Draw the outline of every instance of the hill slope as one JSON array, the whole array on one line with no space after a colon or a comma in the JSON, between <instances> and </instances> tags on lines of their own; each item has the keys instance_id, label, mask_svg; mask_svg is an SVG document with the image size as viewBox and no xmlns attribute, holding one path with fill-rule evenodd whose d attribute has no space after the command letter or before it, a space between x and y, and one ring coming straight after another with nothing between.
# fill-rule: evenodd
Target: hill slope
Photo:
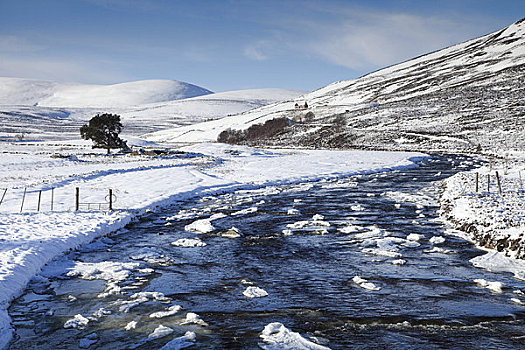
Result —
<instances>
[{"instance_id":1,"label":"hill slope","mask_svg":"<svg viewBox=\"0 0 525 350\"><path fill-rule=\"evenodd\" d=\"M213 93L209 90L187 83L170 80L150 80L130 82L111 85L95 85L72 83L62 83L47 81L1 77L0 82L0 105L24 105L48 107L89 108L106 107L104 108L126 107L150 103L163 102L193 97Z\"/></svg>"},{"instance_id":2,"label":"hill slope","mask_svg":"<svg viewBox=\"0 0 525 350\"><path fill-rule=\"evenodd\" d=\"M483 149L517 148L525 150L525 20L521 20L500 31L434 52L369 74L355 80L340 81L300 97L294 101L264 107L224 119L163 132L146 136L151 140L169 142L207 141L216 139L219 133L227 128L246 129L251 125L282 116L298 120L308 112L313 112L315 117L307 122L296 123L276 137L248 143L272 145L335 148L472 150L479 146ZM294 111L293 104L306 102L311 106L308 111Z\"/></svg>"},{"instance_id":3,"label":"hill slope","mask_svg":"<svg viewBox=\"0 0 525 350\"><path fill-rule=\"evenodd\" d=\"M243 90L209 94L191 98L123 107L74 108L70 107L48 107L28 105L0 105L0 140L24 139L39 140L64 139L79 138L79 128L97 113L107 112L119 114L124 125L123 134L134 136L150 132L212 120L280 101L294 98L305 93L301 91L278 89L255 89L253 90ZM12 89L14 95L19 94L19 101L43 100L43 98L36 99L44 89L36 81L37 86L33 90L29 84L23 84L24 89ZM107 96L108 100L121 94ZM160 98L152 93L152 97ZM4 95L0 98L8 99Z\"/></svg>"}]
</instances>

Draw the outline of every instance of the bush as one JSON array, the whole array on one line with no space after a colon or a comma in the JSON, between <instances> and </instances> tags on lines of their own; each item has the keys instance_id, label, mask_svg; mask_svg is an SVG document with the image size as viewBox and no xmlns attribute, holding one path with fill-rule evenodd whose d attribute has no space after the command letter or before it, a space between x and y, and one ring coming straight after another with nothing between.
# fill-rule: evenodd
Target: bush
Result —
<instances>
[{"instance_id":1,"label":"bush","mask_svg":"<svg viewBox=\"0 0 525 350\"><path fill-rule=\"evenodd\" d=\"M223 143L236 144L248 141L252 141L262 139L273 137L283 131L287 126L291 125L291 121L287 118L281 117L266 121L264 124L255 124L244 130L236 130L229 128L221 132L218 137L217 141Z\"/></svg>"}]
</instances>

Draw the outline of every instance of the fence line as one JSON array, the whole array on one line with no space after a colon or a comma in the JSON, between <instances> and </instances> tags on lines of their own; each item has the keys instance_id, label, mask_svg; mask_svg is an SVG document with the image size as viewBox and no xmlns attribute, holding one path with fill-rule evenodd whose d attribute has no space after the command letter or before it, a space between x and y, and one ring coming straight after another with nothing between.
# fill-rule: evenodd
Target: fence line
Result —
<instances>
[{"instance_id":1,"label":"fence line","mask_svg":"<svg viewBox=\"0 0 525 350\"><path fill-rule=\"evenodd\" d=\"M50 193L50 212L55 210L55 187L31 191L26 187L22 190L24 191L5 188L0 198L0 213L7 205L11 212L18 203L19 203L19 213L33 211L40 212L45 202L45 193ZM80 194L81 192L79 187L75 187L74 192L74 202L64 201L64 196L61 196L60 207L70 207L67 210L81 211L81 209L89 211L91 210L106 211L113 211L117 198L112 189L109 189L106 196L100 195L103 200L96 202L83 202ZM38 193L37 199L31 195L31 193ZM31 202L34 204L36 200L36 209L33 205L31 209ZM89 191L92 198L93 196L93 191ZM73 206L68 206L67 202L71 203ZM19 201L21 196L21 201Z\"/></svg>"}]
</instances>

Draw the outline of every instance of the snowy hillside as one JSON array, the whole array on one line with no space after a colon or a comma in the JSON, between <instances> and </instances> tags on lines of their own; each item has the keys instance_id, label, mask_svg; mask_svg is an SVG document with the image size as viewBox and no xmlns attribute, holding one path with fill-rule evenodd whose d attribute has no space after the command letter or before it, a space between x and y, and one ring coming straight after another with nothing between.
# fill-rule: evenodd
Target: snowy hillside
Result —
<instances>
[{"instance_id":1,"label":"snowy hillside","mask_svg":"<svg viewBox=\"0 0 525 350\"><path fill-rule=\"evenodd\" d=\"M150 103L163 102L210 94L209 90L187 83L170 80L150 80L130 82L111 85L95 85L72 83L60 83L56 82L2 77L0 81L0 105L24 105L50 107L86 108L91 107L124 107Z\"/></svg>"},{"instance_id":2,"label":"snowy hillside","mask_svg":"<svg viewBox=\"0 0 525 350\"><path fill-rule=\"evenodd\" d=\"M127 83L103 87L96 87L76 84L66 90L63 84L41 81L10 78L0 78L0 139L48 140L79 138L79 127L96 114L106 112L120 114L124 126L123 133L127 135L136 135L220 118L280 101L292 99L305 93L301 91L279 89L260 89L223 92L214 94L188 84L169 81L151 81ZM200 91L202 96L172 100L183 94L195 93ZM69 102L59 94L54 91L68 91ZM44 105L55 105L49 101L57 101L61 107L49 107ZM108 105L100 107L85 107L104 103ZM73 99L73 91L80 93ZM99 93L103 94L97 98L93 95Z\"/></svg>"},{"instance_id":3,"label":"snowy hillside","mask_svg":"<svg viewBox=\"0 0 525 350\"><path fill-rule=\"evenodd\" d=\"M503 147L525 149L525 20L521 20L500 31L428 54L366 75L358 79L336 82L290 102L264 107L222 120L146 135L150 140L168 142L193 142L215 140L220 132L228 128L245 129L251 125L282 116L297 120L309 112L313 112L315 116L312 121L296 123L277 138L257 141L262 144L333 148L345 148L352 147L376 149L461 149L472 150L477 148L494 150ZM301 104L308 101L309 110L299 111L294 109L295 102Z\"/></svg>"}]
</instances>

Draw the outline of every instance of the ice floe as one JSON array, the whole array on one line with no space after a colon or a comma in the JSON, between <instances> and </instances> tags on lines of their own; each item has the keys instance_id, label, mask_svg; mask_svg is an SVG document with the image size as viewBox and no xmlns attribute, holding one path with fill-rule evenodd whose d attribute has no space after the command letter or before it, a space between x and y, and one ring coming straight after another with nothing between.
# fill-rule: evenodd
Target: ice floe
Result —
<instances>
[{"instance_id":1,"label":"ice floe","mask_svg":"<svg viewBox=\"0 0 525 350\"><path fill-rule=\"evenodd\" d=\"M236 227L231 227L230 229L222 233L221 234L222 237L229 238L236 238L241 237L241 235L239 231Z\"/></svg>"},{"instance_id":2,"label":"ice floe","mask_svg":"<svg viewBox=\"0 0 525 350\"><path fill-rule=\"evenodd\" d=\"M181 324L181 325L194 324L202 326L207 326L208 324L204 321L202 320L198 314L192 312L188 312L185 319Z\"/></svg>"},{"instance_id":3,"label":"ice floe","mask_svg":"<svg viewBox=\"0 0 525 350\"><path fill-rule=\"evenodd\" d=\"M420 240L423 236L419 234L412 233L408 235L406 239L409 241L416 241L416 242Z\"/></svg>"},{"instance_id":4,"label":"ice floe","mask_svg":"<svg viewBox=\"0 0 525 350\"><path fill-rule=\"evenodd\" d=\"M175 338L170 341L163 346L160 350L176 350L183 349L189 347L193 345L196 338L196 334L195 333L191 331L187 331L183 336Z\"/></svg>"},{"instance_id":5,"label":"ice floe","mask_svg":"<svg viewBox=\"0 0 525 350\"><path fill-rule=\"evenodd\" d=\"M169 307L164 311L161 311L155 312L149 315L150 318L162 318L170 316L175 314L181 310L183 308L179 305L173 305Z\"/></svg>"},{"instance_id":6,"label":"ice floe","mask_svg":"<svg viewBox=\"0 0 525 350\"><path fill-rule=\"evenodd\" d=\"M179 247L193 248L194 247L203 247L207 245L206 243L202 241L198 238L182 238L170 243L172 244L171 245Z\"/></svg>"},{"instance_id":7,"label":"ice floe","mask_svg":"<svg viewBox=\"0 0 525 350\"><path fill-rule=\"evenodd\" d=\"M436 245L439 244L441 244L445 242L445 238L441 236L434 236L430 238L429 242Z\"/></svg>"},{"instance_id":8,"label":"ice floe","mask_svg":"<svg viewBox=\"0 0 525 350\"><path fill-rule=\"evenodd\" d=\"M251 207L246 209L245 209L231 213L232 216L245 215L252 213L257 212L258 208L256 207Z\"/></svg>"},{"instance_id":9,"label":"ice floe","mask_svg":"<svg viewBox=\"0 0 525 350\"><path fill-rule=\"evenodd\" d=\"M281 323L277 322L273 322L265 326L264 330L261 332L260 336L264 342L259 344L260 347L265 350L330 350L330 348L315 343L306 339L299 334L288 329Z\"/></svg>"},{"instance_id":10,"label":"ice floe","mask_svg":"<svg viewBox=\"0 0 525 350\"><path fill-rule=\"evenodd\" d=\"M372 282L368 282L367 280L362 278L358 276L354 276L352 279L353 282L360 287L367 290L376 291L382 289L373 283Z\"/></svg>"},{"instance_id":11,"label":"ice floe","mask_svg":"<svg viewBox=\"0 0 525 350\"><path fill-rule=\"evenodd\" d=\"M214 227L209 219L201 219L197 220L192 223L185 226L185 230L187 231L199 233L207 233L211 232L215 229Z\"/></svg>"},{"instance_id":12,"label":"ice floe","mask_svg":"<svg viewBox=\"0 0 525 350\"><path fill-rule=\"evenodd\" d=\"M125 326L125 330L128 331L129 331L136 328L137 322L138 321L131 321Z\"/></svg>"},{"instance_id":13,"label":"ice floe","mask_svg":"<svg viewBox=\"0 0 525 350\"><path fill-rule=\"evenodd\" d=\"M135 269L141 265L137 263L114 262L108 261L104 261L97 263L75 262L75 266L69 269L66 276L73 277L79 277L83 279L90 280L100 279L108 281L122 281L128 278L132 271L131 270Z\"/></svg>"},{"instance_id":14,"label":"ice floe","mask_svg":"<svg viewBox=\"0 0 525 350\"><path fill-rule=\"evenodd\" d=\"M492 291L493 292L500 294L503 293L502 288L503 288L503 284L500 282L490 282L483 279L474 279L474 282L478 284L481 287L486 288Z\"/></svg>"},{"instance_id":15,"label":"ice floe","mask_svg":"<svg viewBox=\"0 0 525 350\"><path fill-rule=\"evenodd\" d=\"M393 260L391 263L394 265L402 265L406 264L406 260L402 259L395 259L397 260Z\"/></svg>"},{"instance_id":16,"label":"ice floe","mask_svg":"<svg viewBox=\"0 0 525 350\"><path fill-rule=\"evenodd\" d=\"M351 233L358 232L363 230L363 227L358 226L354 225L349 225L339 228L338 229L339 232L348 234Z\"/></svg>"},{"instance_id":17,"label":"ice floe","mask_svg":"<svg viewBox=\"0 0 525 350\"><path fill-rule=\"evenodd\" d=\"M163 337L168 335L174 332L174 331L172 328L161 325L159 325L152 333L148 335L148 338L151 339L155 339Z\"/></svg>"},{"instance_id":18,"label":"ice floe","mask_svg":"<svg viewBox=\"0 0 525 350\"><path fill-rule=\"evenodd\" d=\"M249 298L259 298L268 296L268 293L263 289L259 287L254 286L250 286L246 288L246 289L243 293L243 295Z\"/></svg>"},{"instance_id":19,"label":"ice floe","mask_svg":"<svg viewBox=\"0 0 525 350\"><path fill-rule=\"evenodd\" d=\"M288 209L287 214L290 215L296 215L300 214L300 211L298 209L292 208L290 209Z\"/></svg>"},{"instance_id":20,"label":"ice floe","mask_svg":"<svg viewBox=\"0 0 525 350\"><path fill-rule=\"evenodd\" d=\"M81 329L85 328L88 324L89 323L89 319L85 317L80 314L76 314L73 318L66 321L63 327L66 328L72 328Z\"/></svg>"}]
</instances>

